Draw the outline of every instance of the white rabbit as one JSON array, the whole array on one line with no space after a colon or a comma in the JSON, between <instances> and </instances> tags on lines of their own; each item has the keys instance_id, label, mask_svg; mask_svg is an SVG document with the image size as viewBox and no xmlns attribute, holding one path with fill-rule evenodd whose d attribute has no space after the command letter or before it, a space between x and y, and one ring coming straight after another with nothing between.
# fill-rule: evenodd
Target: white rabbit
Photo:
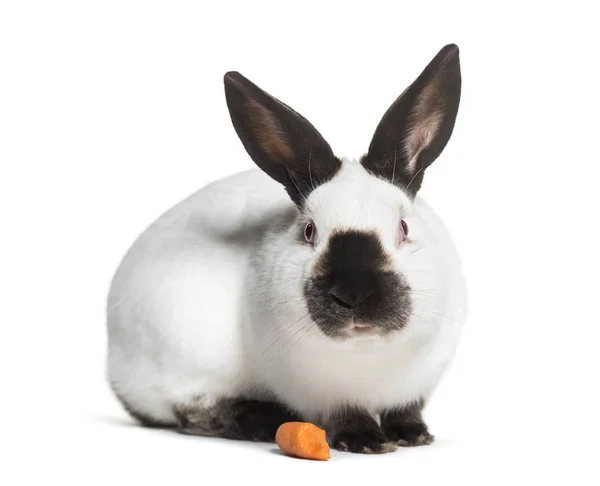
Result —
<instances>
[{"instance_id":1,"label":"white rabbit","mask_svg":"<svg viewBox=\"0 0 600 486\"><path fill-rule=\"evenodd\" d=\"M420 412L454 355L466 313L466 293L459 259L446 228L418 194L426 168L439 156L452 134L460 100L461 80L458 46L445 45L410 87L389 108L376 130L367 154L358 160L339 160L321 135L305 118L234 71L224 76L226 98L232 122L249 155L259 167L210 184L165 213L142 234L127 253L114 278L108 298L108 377L113 390L130 414L146 425L172 427L184 433L248 440L273 441L278 425L289 420L312 421L327 429L329 442L337 449L365 453L387 452L402 446L429 444L432 440Z\"/></svg>"}]
</instances>

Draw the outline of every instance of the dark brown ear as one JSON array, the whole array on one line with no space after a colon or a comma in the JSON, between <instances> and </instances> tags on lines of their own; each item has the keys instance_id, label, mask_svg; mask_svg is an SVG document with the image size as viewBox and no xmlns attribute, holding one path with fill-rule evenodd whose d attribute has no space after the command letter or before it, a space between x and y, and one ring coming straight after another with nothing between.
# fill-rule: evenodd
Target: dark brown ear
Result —
<instances>
[{"instance_id":1,"label":"dark brown ear","mask_svg":"<svg viewBox=\"0 0 600 486\"><path fill-rule=\"evenodd\" d=\"M413 198L421 186L424 171L440 154L449 140L453 130L459 106L461 91L461 77L458 47L452 43L442 48L420 75L391 106L384 115L375 132L367 153L361 160L364 167L373 174L386 179L403 188Z\"/></svg>"},{"instance_id":2,"label":"dark brown ear","mask_svg":"<svg viewBox=\"0 0 600 486\"><path fill-rule=\"evenodd\" d=\"M275 180L283 184L293 201L300 207L307 196L318 185L324 183L333 177L341 165L340 160L335 157L329 145L315 128L301 115L261 89L239 73L235 72L227 72L224 77L226 99L233 125L246 150L257 166Z\"/></svg>"}]
</instances>

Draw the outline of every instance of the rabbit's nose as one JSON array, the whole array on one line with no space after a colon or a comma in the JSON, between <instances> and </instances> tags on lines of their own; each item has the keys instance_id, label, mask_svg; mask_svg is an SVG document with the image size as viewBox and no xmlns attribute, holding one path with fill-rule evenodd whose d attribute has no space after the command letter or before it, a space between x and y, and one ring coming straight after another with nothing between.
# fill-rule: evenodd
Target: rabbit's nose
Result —
<instances>
[{"instance_id":1,"label":"rabbit's nose","mask_svg":"<svg viewBox=\"0 0 600 486\"><path fill-rule=\"evenodd\" d=\"M361 306L374 291L373 289L362 285L356 286L348 286L334 285L329 291L329 296L340 305L347 308L355 309Z\"/></svg>"}]
</instances>

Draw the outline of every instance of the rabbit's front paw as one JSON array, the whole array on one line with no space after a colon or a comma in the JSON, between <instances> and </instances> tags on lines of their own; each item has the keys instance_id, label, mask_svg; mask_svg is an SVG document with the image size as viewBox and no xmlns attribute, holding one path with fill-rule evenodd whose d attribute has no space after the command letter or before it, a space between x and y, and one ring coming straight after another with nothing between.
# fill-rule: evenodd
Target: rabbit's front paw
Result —
<instances>
[{"instance_id":1,"label":"rabbit's front paw","mask_svg":"<svg viewBox=\"0 0 600 486\"><path fill-rule=\"evenodd\" d=\"M429 433L426 425L423 420L421 413L423 402L418 402L412 405L389 411L383 413L381 423L383 431L390 441L401 447L411 447L431 444L434 440L434 436Z\"/></svg>"},{"instance_id":2,"label":"rabbit's front paw","mask_svg":"<svg viewBox=\"0 0 600 486\"><path fill-rule=\"evenodd\" d=\"M333 447L338 450L355 453L374 454L392 452L397 449L397 445L388 441L384 434L379 434L372 430L353 430L351 431L345 431L337 434L333 443Z\"/></svg>"},{"instance_id":3,"label":"rabbit's front paw","mask_svg":"<svg viewBox=\"0 0 600 486\"><path fill-rule=\"evenodd\" d=\"M371 415L360 409L345 410L334 417L330 430L334 430L332 444L335 449L354 453L373 454L377 454L396 451L397 445L389 441L384 432Z\"/></svg>"}]
</instances>

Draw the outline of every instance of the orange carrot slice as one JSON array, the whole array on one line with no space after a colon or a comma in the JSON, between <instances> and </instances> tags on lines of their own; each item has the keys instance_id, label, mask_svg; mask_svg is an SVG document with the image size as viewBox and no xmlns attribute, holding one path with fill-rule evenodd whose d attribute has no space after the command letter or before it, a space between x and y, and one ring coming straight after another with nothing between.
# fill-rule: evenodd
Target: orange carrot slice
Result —
<instances>
[{"instance_id":1,"label":"orange carrot slice","mask_svg":"<svg viewBox=\"0 0 600 486\"><path fill-rule=\"evenodd\" d=\"M288 422L281 425L278 429L276 435L276 442L280 449L290 456L307 459L322 460L326 460L330 459L330 451L329 446L326 440L326 432L315 425L311 423L303 422Z\"/></svg>"}]
</instances>

